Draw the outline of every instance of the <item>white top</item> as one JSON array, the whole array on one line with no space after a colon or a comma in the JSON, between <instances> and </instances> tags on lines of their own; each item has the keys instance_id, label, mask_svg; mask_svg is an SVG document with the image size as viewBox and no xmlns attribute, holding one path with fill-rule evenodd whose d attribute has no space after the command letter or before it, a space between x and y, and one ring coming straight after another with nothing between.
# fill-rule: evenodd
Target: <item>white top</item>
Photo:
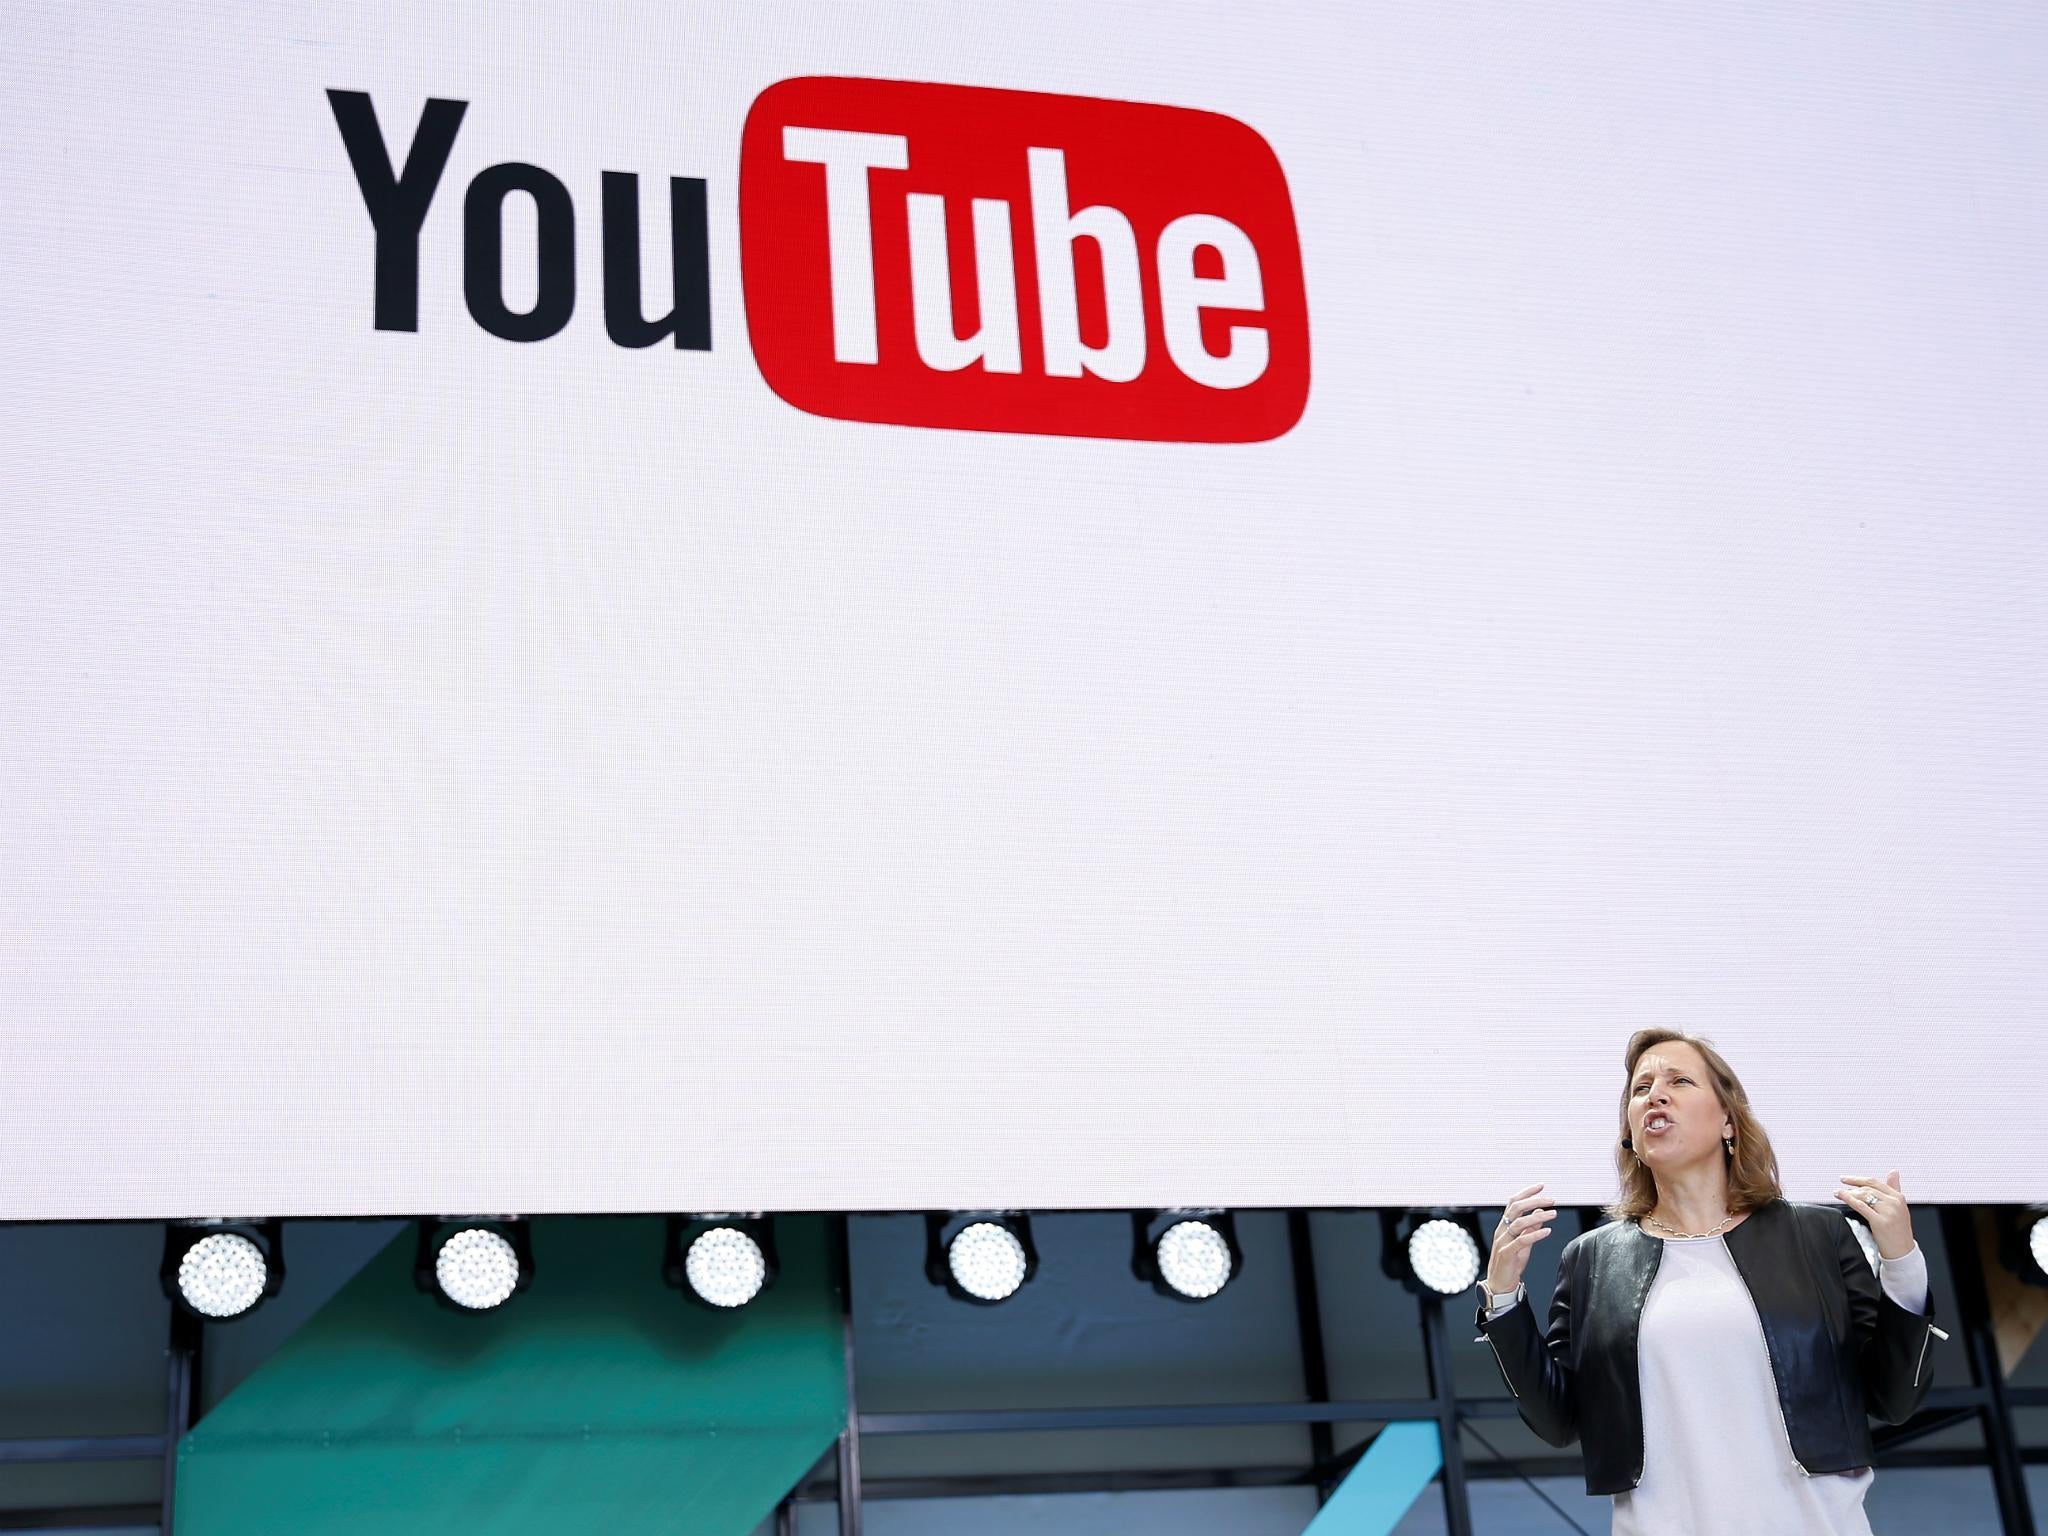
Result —
<instances>
[{"instance_id":1,"label":"white top","mask_svg":"<svg viewBox=\"0 0 2048 1536\"><path fill-rule=\"evenodd\" d=\"M1793 1458L1758 1313L1722 1237L1664 1240L1664 1253L1643 1308L1638 1341L1645 1452L1643 1476L1635 1490L1614 1495L1612 1536L1671 1536L1695 1532L1740 1532L1744 1536L1871 1536L1863 1505L1872 1470L1806 1475ZM1924 1313L1928 1297L1925 1258L1917 1247L1879 1266L1883 1288L1903 1309Z\"/></svg>"},{"instance_id":2,"label":"white top","mask_svg":"<svg viewBox=\"0 0 2048 1536\"><path fill-rule=\"evenodd\" d=\"M1646 1453L1642 1479L1635 1490L1614 1495L1613 1536L1667 1536L1671 1533L1712 1530L1760 1536L1871 1536L1863 1505L1873 1471L1807 1474L1794 1461L1758 1313L1722 1237L1664 1240L1664 1254L1644 1305L1639 1336L1639 1367ZM1882 1267L1885 1290L1908 1311L1925 1311L1926 1265L1917 1247Z\"/></svg>"}]
</instances>

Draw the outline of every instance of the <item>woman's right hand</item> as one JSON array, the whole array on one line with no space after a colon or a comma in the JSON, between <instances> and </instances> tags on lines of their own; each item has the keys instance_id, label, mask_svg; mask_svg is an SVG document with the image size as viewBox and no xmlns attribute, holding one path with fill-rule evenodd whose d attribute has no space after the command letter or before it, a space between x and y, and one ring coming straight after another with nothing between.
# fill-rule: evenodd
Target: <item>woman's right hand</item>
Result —
<instances>
[{"instance_id":1,"label":"woman's right hand","mask_svg":"<svg viewBox=\"0 0 2048 1536\"><path fill-rule=\"evenodd\" d=\"M1509 1201L1495 1230L1485 1283L1488 1293L1495 1297L1506 1296L1520 1284L1534 1245L1549 1235L1557 1212L1545 1203L1542 1184L1524 1188Z\"/></svg>"}]
</instances>

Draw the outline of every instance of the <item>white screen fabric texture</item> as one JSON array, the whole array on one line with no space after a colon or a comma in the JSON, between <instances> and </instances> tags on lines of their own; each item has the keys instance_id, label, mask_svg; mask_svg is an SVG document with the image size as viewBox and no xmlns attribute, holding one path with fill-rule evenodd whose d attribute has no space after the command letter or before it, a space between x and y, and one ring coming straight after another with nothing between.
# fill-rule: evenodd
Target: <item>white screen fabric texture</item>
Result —
<instances>
[{"instance_id":1,"label":"white screen fabric texture","mask_svg":"<svg viewBox=\"0 0 2048 1536\"><path fill-rule=\"evenodd\" d=\"M9 6L0 146L0 1218L366 1213L1490 1203L1539 1178L1572 1204L1611 1196L1623 1041L1652 1023L1708 1033L1740 1069L1799 1198L1896 1166L1915 1200L2020 1200L2048 1195L2033 1098L2044 1076L2044 676L2048 382L2047 14L2035 7L1784 7L1714 2L1627 7L1060 4L953 12L912 5ZM775 396L749 351L738 223L740 127L761 91L810 74L937 82L1199 108L1250 124L1284 168L1300 241L1314 363L1301 421L1265 443L1177 443L926 429L809 416ZM545 167L575 199L576 314L557 336L520 345L481 329L464 303L464 192L490 165ZM420 234L417 330L372 325L374 237L326 92L368 92L395 156L433 97L470 103ZM666 178L706 181L712 347L615 346L602 323L600 175L640 175L650 295L667 297ZM505 201L505 302L534 303L537 204Z\"/></svg>"}]
</instances>

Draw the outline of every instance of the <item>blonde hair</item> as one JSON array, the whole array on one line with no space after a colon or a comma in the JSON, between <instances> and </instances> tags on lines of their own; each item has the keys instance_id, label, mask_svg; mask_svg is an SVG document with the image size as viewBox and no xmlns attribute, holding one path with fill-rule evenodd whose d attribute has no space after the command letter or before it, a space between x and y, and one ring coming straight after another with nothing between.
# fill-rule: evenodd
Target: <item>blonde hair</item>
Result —
<instances>
[{"instance_id":1,"label":"blonde hair","mask_svg":"<svg viewBox=\"0 0 2048 1536\"><path fill-rule=\"evenodd\" d=\"M1742 1213L1782 1198L1779 1169L1770 1139L1751 1109L1746 1091L1732 1068L1708 1040L1675 1029L1652 1028L1636 1031L1625 1048L1625 1075L1620 1104L1621 1137L1630 1137L1628 1114L1632 1084L1640 1057L1656 1046L1677 1042L1692 1046L1704 1060L1713 1087L1733 1128L1734 1151L1728 1155L1728 1192L1730 1213ZM1631 1148L1616 1144L1616 1160L1621 1194L1605 1210L1613 1220L1638 1219L1654 1210L1659 1195L1652 1173Z\"/></svg>"}]
</instances>

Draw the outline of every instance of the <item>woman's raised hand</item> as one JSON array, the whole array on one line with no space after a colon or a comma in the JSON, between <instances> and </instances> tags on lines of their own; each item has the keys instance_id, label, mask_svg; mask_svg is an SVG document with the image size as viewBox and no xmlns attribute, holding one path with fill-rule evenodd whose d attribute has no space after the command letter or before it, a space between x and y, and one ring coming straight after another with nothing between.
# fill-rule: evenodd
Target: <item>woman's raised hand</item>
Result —
<instances>
[{"instance_id":1,"label":"woman's raised hand","mask_svg":"<svg viewBox=\"0 0 2048 1536\"><path fill-rule=\"evenodd\" d=\"M1513 1291L1521 1281L1533 1246L1549 1234L1557 1212L1545 1203L1542 1184L1524 1188L1510 1200L1494 1232L1485 1285L1489 1295L1499 1297Z\"/></svg>"},{"instance_id":2,"label":"woman's raised hand","mask_svg":"<svg viewBox=\"0 0 2048 1536\"><path fill-rule=\"evenodd\" d=\"M1900 1190L1899 1171L1894 1169L1883 1179L1865 1176L1844 1176L1834 1196L1845 1203L1855 1200L1870 1229L1882 1259L1897 1259L1910 1252L1915 1242L1909 1207Z\"/></svg>"}]
</instances>

